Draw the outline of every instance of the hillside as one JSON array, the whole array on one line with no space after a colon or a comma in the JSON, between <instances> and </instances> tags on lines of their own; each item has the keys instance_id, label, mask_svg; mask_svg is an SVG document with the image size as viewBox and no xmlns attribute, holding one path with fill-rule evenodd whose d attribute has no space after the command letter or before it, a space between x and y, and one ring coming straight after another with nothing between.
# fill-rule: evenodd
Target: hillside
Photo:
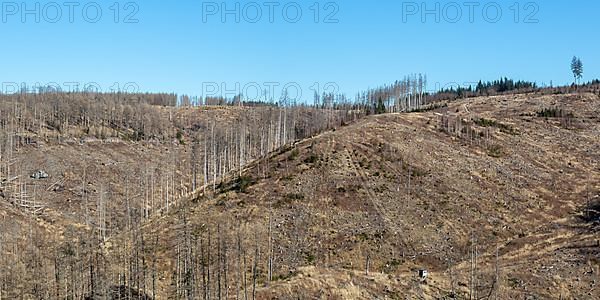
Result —
<instances>
[{"instance_id":1,"label":"hillside","mask_svg":"<svg viewBox=\"0 0 600 300\"><path fill-rule=\"evenodd\" d=\"M200 298L294 299L451 298L550 298L579 299L600 298L597 287L600 258L598 239L600 195L600 99L594 94L559 95L530 94L472 98L434 107L430 111L369 116L281 148L268 140L282 111L242 108L203 110L182 108L175 111L156 108L162 120L172 120L162 127L172 138L160 140L130 141L117 131L111 139L61 135L54 141L52 132L29 134L35 143L21 145L14 155L29 196L33 196L34 208L19 205L30 201L7 196L1 204L0 266L0 298L14 297L54 299L77 295L94 299L153 296L157 299ZM241 160L252 161L238 172L240 148L227 124L248 128L248 149L274 150L260 159L262 150L254 150ZM308 129L315 112L291 113L289 123ZM51 176L41 181L27 177L38 168ZM206 161L210 161L207 185L201 180ZM424 282L416 276L419 269L427 269L430 275ZM211 139L211 124L220 124L220 135ZM196 190L192 192L194 165L199 166ZM70 133L82 131L73 124ZM240 113L250 111L243 122ZM213 173L221 179L212 184ZM204 142L190 142L199 136Z\"/></svg>"},{"instance_id":2,"label":"hillside","mask_svg":"<svg viewBox=\"0 0 600 300\"><path fill-rule=\"evenodd\" d=\"M145 261L143 285L135 285L159 298L207 295L233 298L240 294L266 299L314 298L367 299L376 297L403 298L483 297L512 298L600 298L597 287L600 252L598 245L598 219L597 206L600 188L600 100L592 94L546 96L531 94L476 98L452 103L447 107L421 113L371 116L345 127L305 140L250 165L243 174L219 185L216 192L199 193L180 204L177 209L144 225L133 241L147 254L134 257L134 261ZM111 272L128 274L124 267L132 262L126 258L132 238L121 236L111 241L107 249L114 263ZM419 282L416 270L429 269L430 275L426 282Z\"/></svg>"},{"instance_id":3,"label":"hillside","mask_svg":"<svg viewBox=\"0 0 600 300\"><path fill-rule=\"evenodd\" d=\"M97 265L99 246L112 237L137 228L152 218L167 213L180 199L205 182L213 182L282 144L322 130L323 123L311 124L323 117L333 125L341 122L340 113L304 108L289 110L266 106L249 107L231 106L167 107L136 103L90 99L78 94L76 102L70 95L52 95L59 108L38 105L37 99L4 99L0 104L5 110L0 110L5 118L0 124L0 267L0 299L7 297L42 298L84 297L98 287L93 282L102 270L82 272Z\"/></svg>"}]
</instances>

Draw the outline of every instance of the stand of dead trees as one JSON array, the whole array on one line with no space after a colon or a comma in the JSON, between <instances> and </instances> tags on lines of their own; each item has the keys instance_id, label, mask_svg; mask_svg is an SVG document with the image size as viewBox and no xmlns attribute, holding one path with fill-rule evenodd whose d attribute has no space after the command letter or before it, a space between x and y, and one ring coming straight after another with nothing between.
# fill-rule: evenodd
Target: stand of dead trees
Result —
<instances>
[{"instance_id":1,"label":"stand of dead trees","mask_svg":"<svg viewBox=\"0 0 600 300\"><path fill-rule=\"evenodd\" d=\"M328 109L296 104L285 98L276 104L250 109L232 108L231 118L224 120L210 107L191 108L182 110L175 106L176 98L172 95L155 95L60 93L44 91L0 96L0 192L5 204L14 206L35 224L37 218L47 218L45 209L48 204L41 201L43 195L65 182L61 174L50 174L50 179L40 180L29 178L34 169L27 169L31 164L23 154L38 148L40 144L64 144L74 139L86 144L86 140L104 141L112 138L131 143L160 145L166 150L165 159L152 163L145 162L125 163L132 175L118 181L98 180L97 162L84 160L82 170L72 170L79 174L76 186L71 187L79 204L69 208L72 213L68 216L85 225L66 234L59 245L34 244L32 240L43 241L44 228L16 223L15 239L7 239L5 230L0 238L2 265L13 265L0 271L0 299L28 295L33 298L54 299L101 299L119 296L149 298L156 294L158 277L156 257L151 256L156 249L156 236L146 237L140 227L156 214L167 214L183 197L198 189L211 193L225 179L241 175L247 165L299 140L352 121L359 116L348 112L356 108L349 104L328 103ZM220 238L218 227L203 235L186 234L176 251L179 263L174 279L176 295L218 294L225 298L233 272L224 266L235 257L253 273L244 284L246 295L254 295L258 284L261 250L243 245L243 254L234 252L238 248L233 241ZM132 244L112 244L111 238L123 232L131 233ZM119 268L114 268L114 257L107 263L106 247L111 247L111 253L118 253ZM205 277L190 274L191 266L205 265ZM28 231L39 236L22 235ZM268 166L260 166L264 173ZM202 250L196 251L199 242ZM205 285L197 286L204 279Z\"/></svg>"},{"instance_id":2,"label":"stand of dead trees","mask_svg":"<svg viewBox=\"0 0 600 300\"><path fill-rule=\"evenodd\" d=\"M403 80L397 81L390 85L386 85L381 87L356 94L356 102L366 109L368 114L372 114L386 112L408 112L420 108L432 102L428 99L427 86L427 75L417 74L416 75L406 76Z\"/></svg>"}]
</instances>

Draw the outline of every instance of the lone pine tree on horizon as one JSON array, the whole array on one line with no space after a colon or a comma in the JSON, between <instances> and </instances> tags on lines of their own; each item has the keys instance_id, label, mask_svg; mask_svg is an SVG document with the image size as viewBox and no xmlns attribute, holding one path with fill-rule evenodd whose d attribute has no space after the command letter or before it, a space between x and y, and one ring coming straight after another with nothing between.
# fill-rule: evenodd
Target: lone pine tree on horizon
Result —
<instances>
[{"instance_id":1,"label":"lone pine tree on horizon","mask_svg":"<svg viewBox=\"0 0 600 300\"><path fill-rule=\"evenodd\" d=\"M583 66L582 62L579 57L574 56L571 63L571 69L573 73L575 81L575 83L576 85L581 78L582 78L583 70Z\"/></svg>"}]
</instances>

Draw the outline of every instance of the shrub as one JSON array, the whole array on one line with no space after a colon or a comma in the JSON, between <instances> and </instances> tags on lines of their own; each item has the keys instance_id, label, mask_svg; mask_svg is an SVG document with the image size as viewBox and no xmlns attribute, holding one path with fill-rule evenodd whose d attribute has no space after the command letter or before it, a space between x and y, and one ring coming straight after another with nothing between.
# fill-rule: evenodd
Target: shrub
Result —
<instances>
[{"instance_id":1,"label":"shrub","mask_svg":"<svg viewBox=\"0 0 600 300\"><path fill-rule=\"evenodd\" d=\"M293 161L291 160L296 160L298 157L300 153L298 149L293 149L290 154L288 158L288 160Z\"/></svg>"},{"instance_id":2,"label":"shrub","mask_svg":"<svg viewBox=\"0 0 600 300\"><path fill-rule=\"evenodd\" d=\"M492 145L488 147L488 155L492 157L497 158L501 157L503 154L503 150L501 146L499 145Z\"/></svg>"},{"instance_id":3,"label":"shrub","mask_svg":"<svg viewBox=\"0 0 600 300\"><path fill-rule=\"evenodd\" d=\"M596 201L591 201L586 204L582 217L581 217L584 222L589 223L593 223L595 222L600 223L600 200L594 200Z\"/></svg>"},{"instance_id":4,"label":"shrub","mask_svg":"<svg viewBox=\"0 0 600 300\"><path fill-rule=\"evenodd\" d=\"M561 112L559 109L554 108L546 108L539 111L537 112L537 116L547 118L560 116Z\"/></svg>"},{"instance_id":5,"label":"shrub","mask_svg":"<svg viewBox=\"0 0 600 300\"><path fill-rule=\"evenodd\" d=\"M497 127L498 123L496 121L488 119L482 118L478 119L475 119L473 122L477 125L483 127Z\"/></svg>"},{"instance_id":6,"label":"shrub","mask_svg":"<svg viewBox=\"0 0 600 300\"><path fill-rule=\"evenodd\" d=\"M569 113L557 108L545 108L540 111L536 112L538 117L549 118L555 118L568 117L572 118L575 116L571 113Z\"/></svg>"},{"instance_id":7,"label":"shrub","mask_svg":"<svg viewBox=\"0 0 600 300\"><path fill-rule=\"evenodd\" d=\"M298 193L290 193L285 195L285 198L289 200L302 200L306 197L302 194Z\"/></svg>"},{"instance_id":8,"label":"shrub","mask_svg":"<svg viewBox=\"0 0 600 300\"><path fill-rule=\"evenodd\" d=\"M318 155L314 154L312 154L304 160L305 163L312 164L316 163L319 159Z\"/></svg>"},{"instance_id":9,"label":"shrub","mask_svg":"<svg viewBox=\"0 0 600 300\"><path fill-rule=\"evenodd\" d=\"M238 177L234 180L235 181L225 184L226 183L221 183L216 187L222 192L220 193L225 193L229 191L235 191L243 193L247 193L246 192L248 188L249 187L253 185L257 182L254 178L250 176L243 175Z\"/></svg>"},{"instance_id":10,"label":"shrub","mask_svg":"<svg viewBox=\"0 0 600 300\"><path fill-rule=\"evenodd\" d=\"M283 275L274 274L272 278L272 281L284 281L296 276L298 273L298 271L291 271L287 274Z\"/></svg>"},{"instance_id":11,"label":"shrub","mask_svg":"<svg viewBox=\"0 0 600 300\"><path fill-rule=\"evenodd\" d=\"M473 120L474 124L475 124L482 127L494 127L499 128L501 132L513 135L517 133L516 132L512 126L498 122L497 121L483 118L479 118L481 119L477 119Z\"/></svg>"},{"instance_id":12,"label":"shrub","mask_svg":"<svg viewBox=\"0 0 600 300\"><path fill-rule=\"evenodd\" d=\"M316 259L315 255L311 254L313 253L306 252L305 255L305 257L306 261L309 265L314 263Z\"/></svg>"},{"instance_id":13,"label":"shrub","mask_svg":"<svg viewBox=\"0 0 600 300\"><path fill-rule=\"evenodd\" d=\"M247 188L255 184L256 182L256 180L250 176L240 176L237 181L238 190L243 193L247 192Z\"/></svg>"},{"instance_id":14,"label":"shrub","mask_svg":"<svg viewBox=\"0 0 600 300\"><path fill-rule=\"evenodd\" d=\"M177 139L181 145L185 145L185 142L183 136L183 132L180 130L178 130L176 136Z\"/></svg>"},{"instance_id":15,"label":"shrub","mask_svg":"<svg viewBox=\"0 0 600 300\"><path fill-rule=\"evenodd\" d=\"M444 104L433 104L418 108L409 111L409 113L419 113L426 112L448 107L448 104L446 103L442 103Z\"/></svg>"}]
</instances>

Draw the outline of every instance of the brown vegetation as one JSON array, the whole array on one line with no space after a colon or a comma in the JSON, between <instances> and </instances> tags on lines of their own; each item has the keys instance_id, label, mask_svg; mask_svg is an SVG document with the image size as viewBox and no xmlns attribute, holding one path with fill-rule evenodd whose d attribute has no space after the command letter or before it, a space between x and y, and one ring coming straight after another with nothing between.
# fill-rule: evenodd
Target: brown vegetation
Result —
<instances>
[{"instance_id":1,"label":"brown vegetation","mask_svg":"<svg viewBox=\"0 0 600 300\"><path fill-rule=\"evenodd\" d=\"M418 298L597 298L599 252L594 211L600 188L599 118L600 100L592 93L560 95L508 95L475 98L438 105L418 113L386 114L359 119L347 111L301 107L221 107L185 108L146 106L154 120L139 140L126 138L135 129L110 125L124 116L108 114L90 121L110 134L92 138L74 118L59 122L62 132L38 118L9 117L4 124L2 151L2 197L0 203L0 298L92 298L222 299L323 298L335 299ZM562 121L567 114L547 118L537 113L552 106L569 113L569 127ZM36 170L44 170L51 176L46 179L28 178ZM417 269L429 269L430 277L424 282L417 278ZM16 102L9 105L25 112L33 110ZM135 123L148 124L143 112Z\"/></svg>"}]
</instances>

